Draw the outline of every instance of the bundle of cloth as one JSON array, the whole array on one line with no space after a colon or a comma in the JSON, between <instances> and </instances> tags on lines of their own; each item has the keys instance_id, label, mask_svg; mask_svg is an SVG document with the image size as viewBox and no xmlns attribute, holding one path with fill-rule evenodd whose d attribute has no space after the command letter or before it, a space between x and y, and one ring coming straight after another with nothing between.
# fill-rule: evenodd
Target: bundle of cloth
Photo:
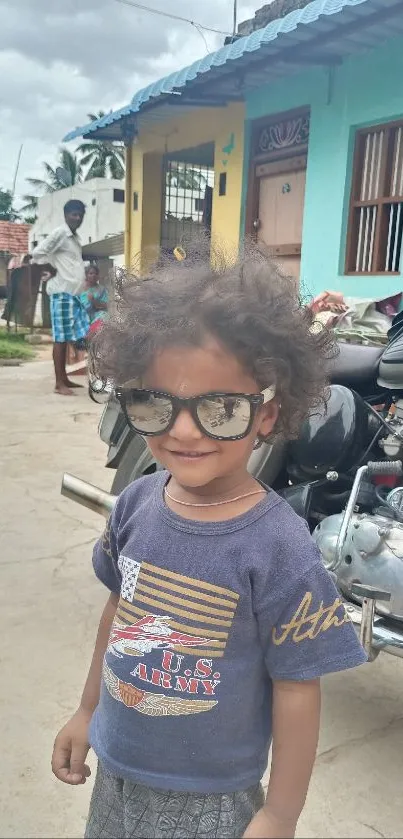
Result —
<instances>
[{"instance_id":1,"label":"bundle of cloth","mask_svg":"<svg viewBox=\"0 0 403 839\"><path fill-rule=\"evenodd\" d=\"M315 313L316 320L333 329L338 340L347 341L353 343L382 345L387 343L387 333L391 326L393 318L401 308L402 293L387 297L372 298L352 297L345 297L342 293L333 291L324 291L312 300L308 307Z\"/></svg>"}]
</instances>

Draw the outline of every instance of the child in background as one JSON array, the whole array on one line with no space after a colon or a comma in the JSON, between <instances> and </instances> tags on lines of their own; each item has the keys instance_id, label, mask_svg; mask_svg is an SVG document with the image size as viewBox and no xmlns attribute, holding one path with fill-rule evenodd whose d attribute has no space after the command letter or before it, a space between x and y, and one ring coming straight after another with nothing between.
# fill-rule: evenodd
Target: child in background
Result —
<instances>
[{"instance_id":1,"label":"child in background","mask_svg":"<svg viewBox=\"0 0 403 839\"><path fill-rule=\"evenodd\" d=\"M100 327L108 317L108 294L107 289L99 284L99 269L97 265L92 264L86 268L85 275L85 289L80 295L81 302L86 310L90 320L89 336L92 336Z\"/></svg>"},{"instance_id":2,"label":"child in background","mask_svg":"<svg viewBox=\"0 0 403 839\"><path fill-rule=\"evenodd\" d=\"M258 255L216 275L209 266L168 268L124 289L116 319L105 324L92 346L99 374L113 382L131 428L146 438L155 458L166 469L135 481L121 493L93 557L95 573L109 591L84 692L77 711L56 738L52 763L55 775L65 783L83 785L91 772L85 762L91 744L99 760L86 831L86 838L241 837L276 839L293 836L305 801L316 752L320 717L320 676L364 663L366 657L304 521L274 491L255 480L246 470L253 448L274 435L296 436L303 418L324 399L325 361L332 347L326 331L311 330L313 314L299 305L294 286ZM272 766L266 798L261 783L272 742Z\"/></svg>"}]
</instances>

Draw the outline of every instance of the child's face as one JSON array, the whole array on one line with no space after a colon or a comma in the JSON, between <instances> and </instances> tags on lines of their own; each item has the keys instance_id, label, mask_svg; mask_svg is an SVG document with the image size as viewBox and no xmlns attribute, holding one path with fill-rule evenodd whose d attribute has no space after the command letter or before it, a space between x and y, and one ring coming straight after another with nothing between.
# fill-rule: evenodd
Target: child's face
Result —
<instances>
[{"instance_id":1,"label":"child's face","mask_svg":"<svg viewBox=\"0 0 403 839\"><path fill-rule=\"evenodd\" d=\"M273 401L261 408L258 412L250 433L246 438L234 441L214 440L204 435L195 424L189 412L184 409L179 415L172 429L161 436L147 437L147 443L154 456L183 486L192 487L204 486L215 480L232 475L237 476L246 471L248 461L258 434L267 435L273 429L278 413L277 403ZM213 338L209 338L202 347L175 347L166 349L157 355L144 377L142 384L143 388L159 390L184 398L214 392L257 394L261 391L251 375L246 371L235 357Z\"/></svg>"},{"instance_id":2,"label":"child's face","mask_svg":"<svg viewBox=\"0 0 403 839\"><path fill-rule=\"evenodd\" d=\"M98 274L97 270L91 267L87 269L86 274L86 283L87 287L92 287L96 285L97 285L98 279Z\"/></svg>"}]
</instances>

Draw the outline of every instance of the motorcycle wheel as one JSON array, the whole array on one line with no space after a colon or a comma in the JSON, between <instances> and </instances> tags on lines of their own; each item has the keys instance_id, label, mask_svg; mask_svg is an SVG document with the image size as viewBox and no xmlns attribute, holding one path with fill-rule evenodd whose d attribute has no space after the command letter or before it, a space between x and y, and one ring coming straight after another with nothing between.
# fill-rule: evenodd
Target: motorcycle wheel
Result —
<instances>
[{"instance_id":1,"label":"motorcycle wheel","mask_svg":"<svg viewBox=\"0 0 403 839\"><path fill-rule=\"evenodd\" d=\"M158 465L143 439L138 436L134 436L131 440L124 454L116 472L111 489L112 495L119 495L130 483L139 478L157 471Z\"/></svg>"}]
</instances>

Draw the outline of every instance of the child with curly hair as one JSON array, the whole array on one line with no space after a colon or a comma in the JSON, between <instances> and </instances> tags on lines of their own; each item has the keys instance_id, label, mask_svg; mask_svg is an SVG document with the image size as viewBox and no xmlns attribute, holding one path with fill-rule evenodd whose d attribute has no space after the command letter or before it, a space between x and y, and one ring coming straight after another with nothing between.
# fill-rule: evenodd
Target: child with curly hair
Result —
<instances>
[{"instance_id":1,"label":"child with curly hair","mask_svg":"<svg viewBox=\"0 0 403 839\"><path fill-rule=\"evenodd\" d=\"M257 254L230 269L214 272L208 267L173 266L131 283L122 293L117 312L91 344L98 373L113 381L130 427L146 439L154 456L165 469L131 483L119 496L104 535L94 549L94 571L110 592L101 620L92 663L78 710L55 739L52 770L63 783L83 785L91 772L85 762L91 744L99 759L85 836L98 837L253 837L293 837L305 801L317 747L320 712L320 676L361 664L366 658L304 521L274 491L255 480L246 468L253 448L276 434L295 437L304 417L324 399L326 359L332 347L327 331L312 329L312 313L300 306L294 286ZM272 743L272 765L266 798L261 783Z\"/></svg>"}]
</instances>

